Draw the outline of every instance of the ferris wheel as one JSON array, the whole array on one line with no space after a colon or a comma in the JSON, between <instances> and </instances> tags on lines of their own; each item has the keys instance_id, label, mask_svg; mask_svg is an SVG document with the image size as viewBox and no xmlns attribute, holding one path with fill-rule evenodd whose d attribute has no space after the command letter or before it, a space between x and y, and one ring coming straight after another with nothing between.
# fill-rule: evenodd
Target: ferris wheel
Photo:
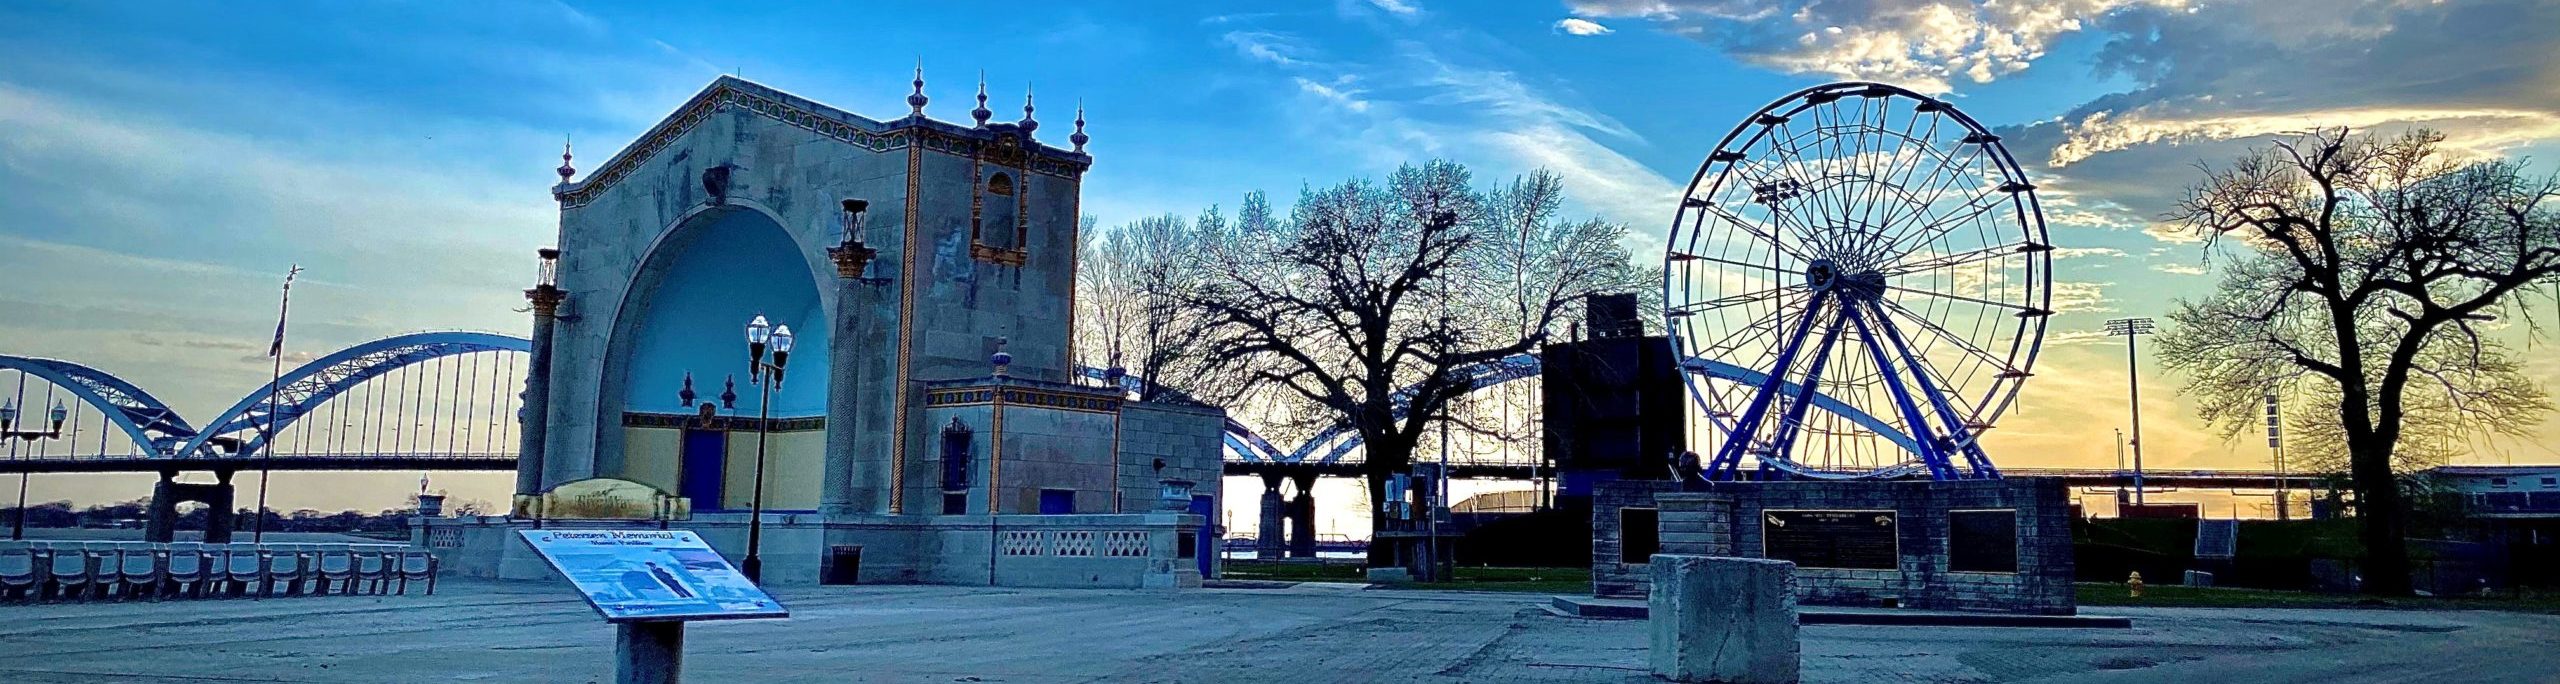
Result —
<instances>
[{"instance_id":1,"label":"ferris wheel","mask_svg":"<svg viewBox=\"0 0 2560 684\"><path fill-rule=\"evenodd\" d=\"M1885 478L1923 474L1939 480L1999 477L1977 440L2010 408L2037 355L2051 310L2050 245L2033 187L1993 133L1946 102L1891 85L1850 81L1806 89L1770 104L1740 123L1707 157L1686 192L1670 232L1664 267L1665 316L1693 401L1722 440L1704 466L1709 479L1736 479L1746 459L1770 477Z\"/></svg>"}]
</instances>

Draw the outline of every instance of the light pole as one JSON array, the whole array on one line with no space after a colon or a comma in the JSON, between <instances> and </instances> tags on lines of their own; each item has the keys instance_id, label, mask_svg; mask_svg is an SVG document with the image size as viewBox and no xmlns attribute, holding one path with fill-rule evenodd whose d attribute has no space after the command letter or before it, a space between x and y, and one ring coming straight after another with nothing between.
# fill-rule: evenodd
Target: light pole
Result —
<instances>
[{"instance_id":1,"label":"light pole","mask_svg":"<svg viewBox=\"0 0 2560 684\"><path fill-rule=\"evenodd\" d=\"M769 433L770 407L773 392L782 384L788 356L795 340L788 326L772 327L764 316L758 315L746 325L746 336L751 356L751 382L760 387L760 395L757 448L751 502L751 515L747 551L740 568L747 579L760 585L761 570L760 547L767 437ZM769 346L771 351L771 362L766 361Z\"/></svg>"},{"instance_id":2,"label":"light pole","mask_svg":"<svg viewBox=\"0 0 2560 684\"><path fill-rule=\"evenodd\" d=\"M2136 347L2138 336L2157 331L2151 318L2126 318L2106 321L2106 334L2113 336L2123 336L2127 338L2128 379L2131 400L2133 475L2135 506L2142 506L2146 502L2143 481L2142 439L2140 416L2138 368Z\"/></svg>"},{"instance_id":3,"label":"light pole","mask_svg":"<svg viewBox=\"0 0 2560 684\"><path fill-rule=\"evenodd\" d=\"M2115 432L2117 447L2118 462L2115 474L2118 479L2118 488L2115 502L2118 508L2118 516L2122 517L2122 506L2130 499L2124 483L2121 479L2126 471L2126 447L2125 436L2122 428L2116 428Z\"/></svg>"},{"instance_id":4,"label":"light pole","mask_svg":"<svg viewBox=\"0 0 2560 684\"><path fill-rule=\"evenodd\" d=\"M2289 519L2288 486L2286 479L2286 462L2281 440L2280 399L2275 390L2271 388L2264 394L2267 443L2272 452L2272 463L2276 472L2276 513L2279 521Z\"/></svg>"},{"instance_id":5,"label":"light pole","mask_svg":"<svg viewBox=\"0 0 2560 684\"><path fill-rule=\"evenodd\" d=\"M60 437L62 428L67 418L67 409L58 399L49 411L50 429L40 431L33 430L19 431L14 429L18 411L15 399L11 399L5 404L0 404L0 440L15 438L29 443L39 439L55 439ZM27 515L26 500L29 472L21 472L16 511L11 537L13 541L24 539L25 520Z\"/></svg>"}]
</instances>

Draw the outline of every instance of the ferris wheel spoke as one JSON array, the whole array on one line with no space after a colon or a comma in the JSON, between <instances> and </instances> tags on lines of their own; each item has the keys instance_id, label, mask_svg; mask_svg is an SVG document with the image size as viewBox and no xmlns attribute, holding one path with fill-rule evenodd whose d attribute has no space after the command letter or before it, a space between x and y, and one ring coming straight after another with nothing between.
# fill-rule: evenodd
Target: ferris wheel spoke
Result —
<instances>
[{"instance_id":1,"label":"ferris wheel spoke","mask_svg":"<svg viewBox=\"0 0 2560 684\"><path fill-rule=\"evenodd\" d=\"M1992 307L2015 310L2020 317L2050 315L2052 312L2034 307L1952 294L1891 285L1885 287L1890 290L1973 303Z\"/></svg>"},{"instance_id":2,"label":"ferris wheel spoke","mask_svg":"<svg viewBox=\"0 0 2560 684\"><path fill-rule=\"evenodd\" d=\"M1781 121L1771 128L1777 133L1768 138L1770 156L1769 163L1747 168L1735 166L1736 172L1750 183L1751 201L1767 207L1778 227L1796 236L1799 242L1827 249L1817 232L1788 210L1788 205L1802 206L1811 202L1800 200L1813 189L1800 180L1806 170L1801 167L1801 148L1794 143L1805 134L1790 135L1785 122Z\"/></svg>"},{"instance_id":3,"label":"ferris wheel spoke","mask_svg":"<svg viewBox=\"0 0 2560 684\"><path fill-rule=\"evenodd\" d=\"M1699 347L1703 350L1737 350L1730 343L1736 342L1738 337L1775 325L1788 310L1784 305L1773 307L1773 310L1727 333L1713 343Z\"/></svg>"},{"instance_id":4,"label":"ferris wheel spoke","mask_svg":"<svg viewBox=\"0 0 2560 684\"><path fill-rule=\"evenodd\" d=\"M1924 260L1895 262L1881 271L1886 276L1902 276L1921 272L1938 270L1963 265L2050 250L2049 246L2021 241L1950 254L1935 256Z\"/></svg>"},{"instance_id":5,"label":"ferris wheel spoke","mask_svg":"<svg viewBox=\"0 0 2560 684\"><path fill-rule=\"evenodd\" d=\"M1776 250L1802 261L1812 261L1812 259L1789 247L1774 234L1764 231L1762 227L1728 212L1722 208L1711 203L1700 201L1690 205L1712 214L1760 239Z\"/></svg>"},{"instance_id":6,"label":"ferris wheel spoke","mask_svg":"<svg viewBox=\"0 0 2560 684\"><path fill-rule=\"evenodd\" d=\"M1757 302L1807 288L1809 285L1798 283L1720 298L1686 306L1667 308L1664 314L1668 317L1682 317L1742 304Z\"/></svg>"},{"instance_id":7,"label":"ferris wheel spoke","mask_svg":"<svg viewBox=\"0 0 2560 684\"><path fill-rule=\"evenodd\" d=\"M1884 255L1887 260L1898 260L1933 242L1992 210L2000 207L2005 202L1993 201L1986 203L1982 201L1998 196L2007 196L2014 202L2014 191L2004 187L1968 199L1963 206L1975 208L1960 215L1940 217L1918 227L1914 232L1895 239L1889 246ZM1916 241L1910 238L1919 237Z\"/></svg>"},{"instance_id":8,"label":"ferris wheel spoke","mask_svg":"<svg viewBox=\"0 0 2560 684\"><path fill-rule=\"evenodd\" d=\"M1775 130L1782 134L1784 138L1773 136L1770 140L1770 150L1777 158L1776 170L1785 176L1781 179L1794 183L1806 193L1813 193L1814 189L1799 179L1808 177L1818 180L1828 173L1828 164L1821 169L1811 168L1803 153L1805 149L1798 141L1806 137L1821 133L1824 129L1819 112L1806 108L1813 118L1812 130L1796 134L1789 126L1793 119L1773 124ZM1821 223L1831 223L1831 215L1818 193L1789 197L1795 205L1808 208ZM1795 221L1798 233L1803 236L1818 238L1820 231L1814 230L1804 220ZM1773 203L1772 211L1779 214L1778 209Z\"/></svg>"},{"instance_id":9,"label":"ferris wheel spoke","mask_svg":"<svg viewBox=\"0 0 2560 684\"><path fill-rule=\"evenodd\" d=\"M2005 377L2017 372L2006 360L1992 354L1953 332L1898 303L1885 299L1877 299L1880 309L1900 312L1903 318L1947 341L1967 354L1980 359L1991 367L2000 369L2001 375Z\"/></svg>"},{"instance_id":10,"label":"ferris wheel spoke","mask_svg":"<svg viewBox=\"0 0 2560 684\"><path fill-rule=\"evenodd\" d=\"M1918 197L1919 193L1914 193L1918 200L1906 208L1899 208L1887 217L1888 225L1926 215L1930 207L1936 206L1947 190L1954 189L1957 181L1969 175L1983 157L1985 146L1976 145L1973 154L1969 155L1961 162L1955 162L1947 155L1938 153L1933 147L1929 150L1939 163L1932 167L1929 174L1921 178L1917 186L1927 193L1925 197Z\"/></svg>"},{"instance_id":11,"label":"ferris wheel spoke","mask_svg":"<svg viewBox=\"0 0 2560 684\"><path fill-rule=\"evenodd\" d=\"M1957 389L1945 383L1943 376L1938 376L1926 359L1915 353L1887 316L1877 316L1877 326L1883 329L1885 337L1901 353L1925 396L1937 411L1944 426L1944 434L1956 452L1947 456L1963 455L1979 477L1990 472L1990 466L1978 443L1978 411L1970 414L1956 410L1961 398L1952 396Z\"/></svg>"}]
</instances>

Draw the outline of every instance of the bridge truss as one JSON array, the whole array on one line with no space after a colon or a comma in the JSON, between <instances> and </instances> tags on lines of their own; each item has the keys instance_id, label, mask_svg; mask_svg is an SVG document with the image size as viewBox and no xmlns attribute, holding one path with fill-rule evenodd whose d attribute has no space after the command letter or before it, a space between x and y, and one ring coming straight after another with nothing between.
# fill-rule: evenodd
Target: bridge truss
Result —
<instances>
[{"instance_id":1,"label":"bridge truss","mask_svg":"<svg viewBox=\"0 0 2560 684\"><path fill-rule=\"evenodd\" d=\"M18 431L55 431L48 439L12 439L0 456L0 470L68 472L239 469L262 465L294 469L402 470L446 466L491 469L513 468L525 338L477 332L424 332L373 340L325 355L287 370L272 385L262 382L210 422L197 427L159 398L105 371L70 361L0 355L0 400L22 409ZM66 418L56 430L43 416L51 406L63 405Z\"/></svg>"}]
</instances>

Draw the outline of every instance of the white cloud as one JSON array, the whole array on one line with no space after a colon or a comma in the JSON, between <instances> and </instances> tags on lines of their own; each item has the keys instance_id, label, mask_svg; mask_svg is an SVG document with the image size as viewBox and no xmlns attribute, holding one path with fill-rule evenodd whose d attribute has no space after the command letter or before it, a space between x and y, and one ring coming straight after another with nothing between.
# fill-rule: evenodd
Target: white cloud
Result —
<instances>
[{"instance_id":1,"label":"white cloud","mask_svg":"<svg viewBox=\"0 0 2560 684\"><path fill-rule=\"evenodd\" d=\"M1221 38L1242 55L1260 61L1283 66L1299 66L1307 63L1299 57L1307 50L1292 38L1281 34L1261 31L1240 31L1225 33Z\"/></svg>"},{"instance_id":2,"label":"white cloud","mask_svg":"<svg viewBox=\"0 0 2560 684\"><path fill-rule=\"evenodd\" d=\"M1577 17L1558 20L1553 26L1554 30L1574 36L1589 36L1604 35L1615 32L1611 28L1595 22Z\"/></svg>"},{"instance_id":3,"label":"white cloud","mask_svg":"<svg viewBox=\"0 0 2560 684\"><path fill-rule=\"evenodd\" d=\"M1369 108L1369 103L1358 98L1355 93L1349 92L1342 88L1317 82L1305 77L1292 77L1301 91L1340 106L1352 112L1366 112ZM1346 82L1350 79L1346 76L1342 80Z\"/></svg>"},{"instance_id":4,"label":"white cloud","mask_svg":"<svg viewBox=\"0 0 2560 684\"><path fill-rule=\"evenodd\" d=\"M2090 330L2059 330L2048 334L2043 338L2046 345L2073 345L2092 344L2104 341L2111 337L2102 331Z\"/></svg>"},{"instance_id":5,"label":"white cloud","mask_svg":"<svg viewBox=\"0 0 2560 684\"><path fill-rule=\"evenodd\" d=\"M1368 0L1369 4L1393 14L1407 16L1415 15L1421 12L1420 4L1411 0Z\"/></svg>"},{"instance_id":6,"label":"white cloud","mask_svg":"<svg viewBox=\"0 0 2560 684\"><path fill-rule=\"evenodd\" d=\"M1668 25L1675 32L1714 45L1755 64L1791 73L1890 81L1932 92L1946 92L1956 78L1979 83L2026 69L2060 36L2084 30L2091 21L2130 8L2182 9L2189 0L2047 0L2036 2L2001 2L1989 0L1869 0L1861 2L1714 0L1567 0L1568 9L1583 17L1638 17Z\"/></svg>"},{"instance_id":7,"label":"white cloud","mask_svg":"<svg viewBox=\"0 0 2560 684\"><path fill-rule=\"evenodd\" d=\"M2160 272L2178 275L2204 275L2210 271L2204 266L2197 264L2174 262L2158 263L2152 265L2151 269Z\"/></svg>"},{"instance_id":8,"label":"white cloud","mask_svg":"<svg viewBox=\"0 0 2560 684\"><path fill-rule=\"evenodd\" d=\"M2011 150L2053 197L2074 200L2080 207L2048 214L2059 223L2094 223L2135 228L2166 244L2191 245L2203 239L2187 227L2162 220L2199 178L2196 163L2218 165L2270 142L2316 128L2347 126L2367 135L2390 135L2420 127L2442 131L2454 157L2474 159L2512 155L2529 144L2560 139L2560 101L2549 96L2560 79L2560 60L2553 59L2545 26L2560 24L2560 2L2437 3L2402 0L2262 0L2248 3L2209 3L2178 10L2136 7L2111 14L2083 29L2107 37L2091 58L2100 76L2130 79L2136 86L2081 104L2058 118L2000 129Z\"/></svg>"},{"instance_id":9,"label":"white cloud","mask_svg":"<svg viewBox=\"0 0 2560 684\"><path fill-rule=\"evenodd\" d=\"M2052 150L2049 162L2053 168L2062 168L2095 155L2139 146L2291 134L2323 127L2375 128L2390 125L2420 125L2461 133L2447 142L2472 156L2489 156L2530 141L2560 137L2560 112L2507 109L2405 108L2345 108L2273 113L2183 113L2165 103L2127 112L2095 111L2064 125L2064 140Z\"/></svg>"},{"instance_id":10,"label":"white cloud","mask_svg":"<svg viewBox=\"0 0 2560 684\"><path fill-rule=\"evenodd\" d=\"M2106 289L2115 283L2099 283L2064 281L2052 281L2052 305L2055 312L2070 313L2101 313L2115 311L2113 303L2106 295Z\"/></svg>"},{"instance_id":11,"label":"white cloud","mask_svg":"<svg viewBox=\"0 0 2560 684\"><path fill-rule=\"evenodd\" d=\"M1677 201L1678 187L1652 169L1600 141L1606 139L1641 145L1644 141L1620 121L1562 100L1559 92L1531 84L1513 71L1461 61L1489 51L1443 44L1483 40L1472 34L1438 37L1433 44L1416 39L1397 40L1392 57L1375 63L1355 63L1265 32L1228 33L1245 58L1268 64L1284 75L1287 86L1302 97L1345 111L1351 116L1309 119L1309 133L1364 156L1373 171L1438 156L1470 164L1486 181L1544 168L1561 175L1575 208L1632 226L1640 243L1629 246L1640 254L1659 252L1664 212ZM1273 47L1267 51L1241 49L1246 45Z\"/></svg>"},{"instance_id":12,"label":"white cloud","mask_svg":"<svg viewBox=\"0 0 2560 684\"><path fill-rule=\"evenodd\" d=\"M2052 250L2052 257L2056 259L2071 259L2089 257L2118 258L2126 257L2126 253L2119 249L2102 247L2087 248L2059 247Z\"/></svg>"}]
</instances>

